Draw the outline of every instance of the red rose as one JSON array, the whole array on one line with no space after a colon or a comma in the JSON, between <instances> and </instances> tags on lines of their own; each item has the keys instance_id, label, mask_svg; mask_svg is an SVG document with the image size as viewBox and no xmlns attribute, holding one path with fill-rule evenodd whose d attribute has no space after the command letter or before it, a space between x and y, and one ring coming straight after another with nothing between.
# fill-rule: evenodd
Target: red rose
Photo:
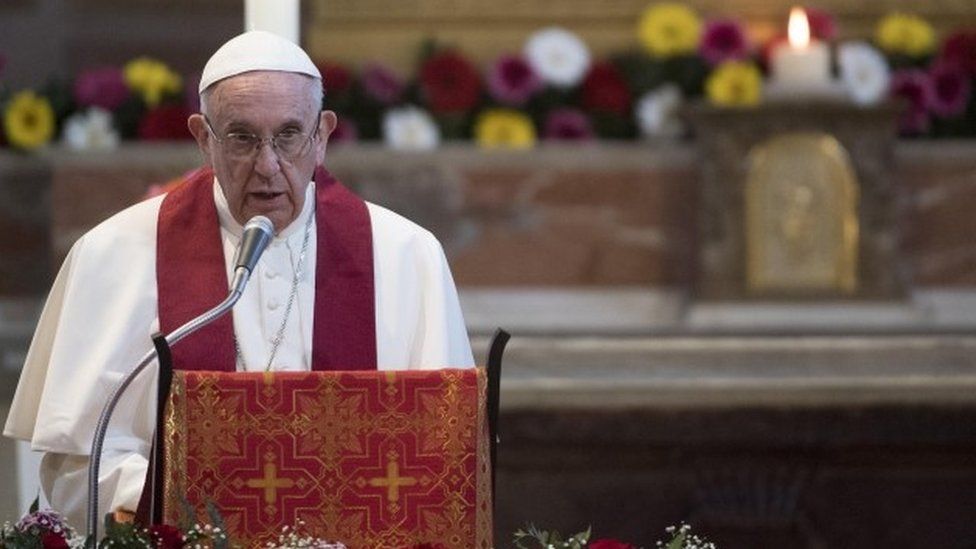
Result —
<instances>
[{"instance_id":1,"label":"red rose","mask_svg":"<svg viewBox=\"0 0 976 549\"><path fill-rule=\"evenodd\" d=\"M323 88L329 93L337 94L337 95L346 93L351 89L353 81L353 76L350 70L346 67L340 64L330 63L320 63L318 67L322 75Z\"/></svg>"},{"instance_id":2,"label":"red rose","mask_svg":"<svg viewBox=\"0 0 976 549\"><path fill-rule=\"evenodd\" d=\"M637 547L631 544L623 542L619 540L607 538L592 541L586 546L590 549L638 549Z\"/></svg>"},{"instance_id":3,"label":"red rose","mask_svg":"<svg viewBox=\"0 0 976 549\"><path fill-rule=\"evenodd\" d=\"M452 52L446 52L430 56L420 70L420 87L433 112L441 113L462 112L472 109L480 98L481 84L478 72L464 57Z\"/></svg>"},{"instance_id":4,"label":"red rose","mask_svg":"<svg viewBox=\"0 0 976 549\"><path fill-rule=\"evenodd\" d=\"M956 64L965 70L968 74L976 76L976 30L958 32L951 35L944 41L942 46L941 57L943 61Z\"/></svg>"},{"instance_id":5,"label":"red rose","mask_svg":"<svg viewBox=\"0 0 976 549\"><path fill-rule=\"evenodd\" d=\"M182 532L177 528L170 525L162 524L156 525L149 528L150 537L157 548L164 549L181 549L184 544Z\"/></svg>"},{"instance_id":6,"label":"red rose","mask_svg":"<svg viewBox=\"0 0 976 549\"><path fill-rule=\"evenodd\" d=\"M599 62L592 66L582 85L582 103L587 110L608 112L619 115L625 115L629 112L632 100L630 91L620 71L612 64L608 62Z\"/></svg>"},{"instance_id":7,"label":"red rose","mask_svg":"<svg viewBox=\"0 0 976 549\"><path fill-rule=\"evenodd\" d=\"M45 549L69 549L69 546L64 536L61 533L47 532L42 535L41 539L42 547Z\"/></svg>"},{"instance_id":8,"label":"red rose","mask_svg":"<svg viewBox=\"0 0 976 549\"><path fill-rule=\"evenodd\" d=\"M137 132L140 139L149 140L179 140L192 138L187 126L187 119L190 113L185 106L177 104L163 104L146 112L140 121Z\"/></svg>"}]
</instances>

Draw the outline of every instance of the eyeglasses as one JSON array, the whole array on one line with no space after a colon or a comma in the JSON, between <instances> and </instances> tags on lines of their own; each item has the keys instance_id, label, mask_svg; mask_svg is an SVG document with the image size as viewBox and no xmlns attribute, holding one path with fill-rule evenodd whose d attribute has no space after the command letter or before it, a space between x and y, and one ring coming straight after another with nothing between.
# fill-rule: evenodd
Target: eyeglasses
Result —
<instances>
[{"instance_id":1,"label":"eyeglasses","mask_svg":"<svg viewBox=\"0 0 976 549\"><path fill-rule=\"evenodd\" d=\"M204 116L205 122L210 133L229 156L243 159L249 158L260 148L263 143L268 142L279 157L290 160L303 156L308 150L312 139L317 135L319 128L318 122L314 130L311 134L292 129L286 129L268 138L263 138L251 133L241 132L230 132L221 137L216 134L208 118Z\"/></svg>"}]
</instances>

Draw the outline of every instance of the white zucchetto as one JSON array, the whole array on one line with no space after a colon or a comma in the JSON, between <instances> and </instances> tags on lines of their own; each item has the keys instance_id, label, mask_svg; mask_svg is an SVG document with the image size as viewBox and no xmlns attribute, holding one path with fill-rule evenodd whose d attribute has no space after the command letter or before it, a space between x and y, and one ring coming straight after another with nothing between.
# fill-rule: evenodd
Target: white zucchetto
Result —
<instances>
[{"instance_id":1,"label":"white zucchetto","mask_svg":"<svg viewBox=\"0 0 976 549\"><path fill-rule=\"evenodd\" d=\"M223 79L246 72L264 70L290 72L304 74L321 79L321 74L304 50L289 40L269 32L256 30L243 33L229 40L212 55L206 64L202 73L199 88L201 93L211 85Z\"/></svg>"}]
</instances>

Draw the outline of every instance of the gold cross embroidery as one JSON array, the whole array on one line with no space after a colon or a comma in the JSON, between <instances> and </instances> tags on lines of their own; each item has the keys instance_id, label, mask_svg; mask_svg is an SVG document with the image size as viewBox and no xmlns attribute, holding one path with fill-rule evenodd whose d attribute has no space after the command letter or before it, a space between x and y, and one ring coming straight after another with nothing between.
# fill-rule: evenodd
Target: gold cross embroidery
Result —
<instances>
[{"instance_id":1,"label":"gold cross embroidery","mask_svg":"<svg viewBox=\"0 0 976 549\"><path fill-rule=\"evenodd\" d=\"M276 501L277 493L277 489L282 488L290 488L294 486L294 479L286 478L278 478L275 463L269 462L264 465L264 478L251 479L246 482L247 486L251 488L264 488L264 498L266 503L271 504Z\"/></svg>"},{"instance_id":2,"label":"gold cross embroidery","mask_svg":"<svg viewBox=\"0 0 976 549\"><path fill-rule=\"evenodd\" d=\"M403 477L399 476L398 462L390 460L387 465L387 473L386 477L378 477L369 480L369 485L375 487L387 487L388 502L393 503L399 500L399 486L411 486L417 483L416 477Z\"/></svg>"}]
</instances>

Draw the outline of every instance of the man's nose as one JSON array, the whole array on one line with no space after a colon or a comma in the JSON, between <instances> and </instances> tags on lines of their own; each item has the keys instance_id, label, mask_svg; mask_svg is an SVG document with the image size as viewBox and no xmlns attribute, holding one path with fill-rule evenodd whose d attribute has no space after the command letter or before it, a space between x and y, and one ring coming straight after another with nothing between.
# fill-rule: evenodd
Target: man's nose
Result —
<instances>
[{"instance_id":1,"label":"man's nose","mask_svg":"<svg viewBox=\"0 0 976 549\"><path fill-rule=\"evenodd\" d=\"M270 140L264 140L258 144L258 148L255 154L255 164L254 168L257 173L264 177L270 177L276 174L280 171L279 158Z\"/></svg>"}]
</instances>

